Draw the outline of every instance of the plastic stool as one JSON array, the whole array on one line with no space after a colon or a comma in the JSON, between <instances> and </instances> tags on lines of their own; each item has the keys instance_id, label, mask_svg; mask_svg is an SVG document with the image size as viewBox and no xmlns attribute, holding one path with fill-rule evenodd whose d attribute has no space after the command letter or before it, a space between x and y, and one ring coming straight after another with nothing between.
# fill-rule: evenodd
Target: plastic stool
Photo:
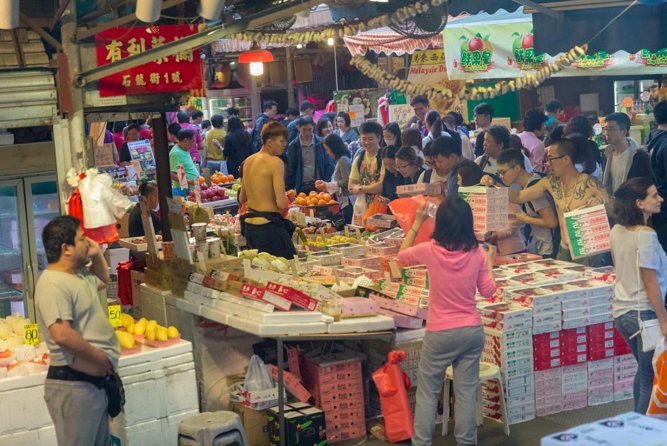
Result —
<instances>
[{"instance_id":1,"label":"plastic stool","mask_svg":"<svg viewBox=\"0 0 667 446\"><path fill-rule=\"evenodd\" d=\"M477 397L478 407L476 420L479 427L483 424L483 420L481 390L481 383L488 381L496 381L499 387L500 403L505 435L510 436L510 430L508 422L506 403L503 386L503 379L499 367L494 364L484 362L480 362L479 380L480 384L477 388ZM453 366L449 366L446 370L444 387L443 416L442 435L445 436L449 433L448 426L448 422L450 415L450 406L449 383L454 380Z\"/></svg>"},{"instance_id":2,"label":"plastic stool","mask_svg":"<svg viewBox=\"0 0 667 446\"><path fill-rule=\"evenodd\" d=\"M179 426L178 441L178 446L214 446L233 445L246 446L247 443L241 420L239 415L230 411L219 411L215 412L205 412L184 420L180 422Z\"/></svg>"}]
</instances>

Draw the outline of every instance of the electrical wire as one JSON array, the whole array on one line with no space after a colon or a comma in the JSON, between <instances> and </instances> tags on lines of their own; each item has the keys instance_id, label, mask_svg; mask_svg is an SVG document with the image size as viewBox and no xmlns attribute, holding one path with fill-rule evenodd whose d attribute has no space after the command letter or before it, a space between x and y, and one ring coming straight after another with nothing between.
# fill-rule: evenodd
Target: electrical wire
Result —
<instances>
[{"instance_id":1,"label":"electrical wire","mask_svg":"<svg viewBox=\"0 0 667 446\"><path fill-rule=\"evenodd\" d=\"M617 15L606 25L597 33L586 42L586 45L590 44L592 41L598 37L605 31L617 20L629 10L638 3L638 0L635 0L630 4L622 11Z\"/></svg>"}]
</instances>

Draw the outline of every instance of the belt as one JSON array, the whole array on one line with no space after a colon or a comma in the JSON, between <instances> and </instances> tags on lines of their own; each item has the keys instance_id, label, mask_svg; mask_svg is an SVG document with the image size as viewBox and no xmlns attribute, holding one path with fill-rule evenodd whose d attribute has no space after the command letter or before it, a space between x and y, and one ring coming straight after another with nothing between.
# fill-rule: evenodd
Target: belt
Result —
<instances>
[{"instance_id":1,"label":"belt","mask_svg":"<svg viewBox=\"0 0 667 446\"><path fill-rule=\"evenodd\" d=\"M50 366L47 373L47 379L51 379L67 381L78 381L90 383L101 389L105 387L106 378L102 377L97 377L75 370L68 366Z\"/></svg>"}]
</instances>

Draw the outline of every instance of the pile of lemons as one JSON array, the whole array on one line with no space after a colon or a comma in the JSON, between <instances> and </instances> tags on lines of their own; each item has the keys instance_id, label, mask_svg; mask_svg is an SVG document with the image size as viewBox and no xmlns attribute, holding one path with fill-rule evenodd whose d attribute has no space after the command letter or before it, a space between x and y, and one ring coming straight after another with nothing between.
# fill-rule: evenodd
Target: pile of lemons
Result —
<instances>
[{"instance_id":1,"label":"pile of lemons","mask_svg":"<svg viewBox=\"0 0 667 446\"><path fill-rule=\"evenodd\" d=\"M134 348L136 344L134 335L144 336L145 339L151 341L166 341L170 339L178 338L180 334L177 328L173 326L165 327L159 325L156 320L148 320L145 318L135 321L129 314L121 313L121 324L125 331L120 330L116 330L116 334L122 349L127 349Z\"/></svg>"}]
</instances>

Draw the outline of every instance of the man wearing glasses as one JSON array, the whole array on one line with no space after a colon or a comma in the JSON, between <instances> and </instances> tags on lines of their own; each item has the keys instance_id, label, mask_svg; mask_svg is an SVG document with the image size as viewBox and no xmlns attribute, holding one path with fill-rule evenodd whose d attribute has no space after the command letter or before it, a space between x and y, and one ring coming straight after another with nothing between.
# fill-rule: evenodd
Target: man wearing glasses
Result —
<instances>
[{"instance_id":1,"label":"man wearing glasses","mask_svg":"<svg viewBox=\"0 0 667 446\"><path fill-rule=\"evenodd\" d=\"M609 195L613 194L626 180L637 177L652 178L649 155L638 147L636 141L628 136L631 123L629 118L625 113L617 112L606 116L605 136L608 144L604 149L607 161L603 174L603 183Z\"/></svg>"},{"instance_id":2,"label":"man wearing glasses","mask_svg":"<svg viewBox=\"0 0 667 446\"><path fill-rule=\"evenodd\" d=\"M574 262L593 267L607 266L610 262L609 255L601 254L572 261L569 250L569 238L564 221L564 214L574 210L591 207L606 203L609 197L604 187L595 180L588 171L578 172L574 161L582 158L582 151L586 150L584 142L578 142L568 139L562 139L549 146L547 158L550 174L533 185L522 190L509 189L509 198L511 203L522 204L534 201L547 195L551 195L555 203L560 226L561 243L556 258L560 260ZM487 176L482 179L482 184L493 185L492 177Z\"/></svg>"}]
</instances>

